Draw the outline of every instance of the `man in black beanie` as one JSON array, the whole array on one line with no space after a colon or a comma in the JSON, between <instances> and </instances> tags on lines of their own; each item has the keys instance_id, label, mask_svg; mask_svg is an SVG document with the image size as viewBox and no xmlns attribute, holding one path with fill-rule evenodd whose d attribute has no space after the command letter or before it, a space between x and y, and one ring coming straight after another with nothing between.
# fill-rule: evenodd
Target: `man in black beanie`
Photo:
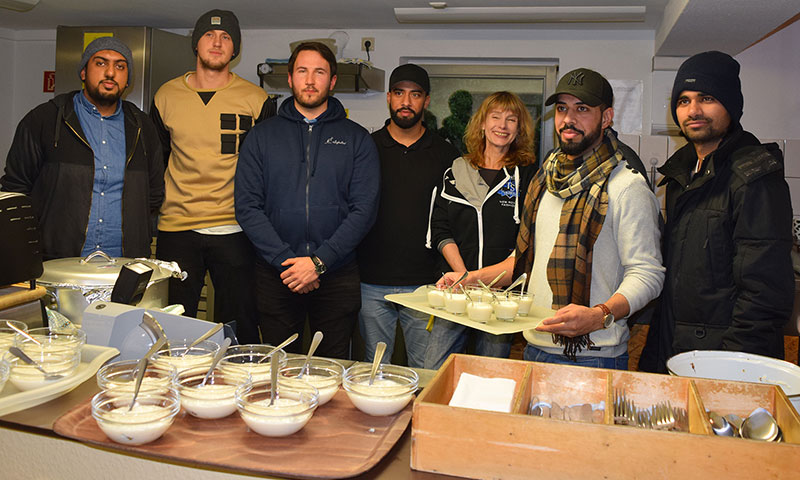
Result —
<instances>
[{"instance_id":1,"label":"man in black beanie","mask_svg":"<svg viewBox=\"0 0 800 480\"><path fill-rule=\"evenodd\" d=\"M234 211L234 177L240 148L246 135L255 124L275 112L275 106L264 90L230 71L230 63L240 52L241 34L238 20L232 11L214 9L199 16L192 34L192 47L196 57L196 69L163 84L156 94L150 113L160 133L165 152L165 196L158 223L157 259L177 262L188 275L185 281L170 279L169 302L183 305L187 316L196 316L201 292L208 271L214 288L214 319L221 323L236 321L239 343L260 343L252 286L252 269L255 253L247 237L236 221Z\"/></svg>"},{"instance_id":2,"label":"man in black beanie","mask_svg":"<svg viewBox=\"0 0 800 480\"><path fill-rule=\"evenodd\" d=\"M642 370L666 372L665 362L672 355L690 350L726 350L748 352L780 358L784 357L783 328L792 313L794 285L790 254L792 213L788 186L784 179L783 156L776 143L763 144L740 125L743 108L738 62L727 54L713 51L698 54L685 61L677 72L671 99L673 117L689 143L672 155L659 170L665 177L661 184L666 186L666 228L664 236L664 260L667 271L662 297L661 318L652 325L640 363Z\"/></svg>"}]
</instances>

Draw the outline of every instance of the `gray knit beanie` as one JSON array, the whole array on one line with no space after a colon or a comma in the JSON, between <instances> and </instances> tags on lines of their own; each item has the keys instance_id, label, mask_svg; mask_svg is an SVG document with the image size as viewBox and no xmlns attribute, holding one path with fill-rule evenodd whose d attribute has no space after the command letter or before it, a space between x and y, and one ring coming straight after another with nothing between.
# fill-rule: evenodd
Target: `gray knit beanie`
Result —
<instances>
[{"instance_id":1,"label":"gray knit beanie","mask_svg":"<svg viewBox=\"0 0 800 480\"><path fill-rule=\"evenodd\" d=\"M122 55L125 59L127 63L128 77L128 84L130 84L133 74L133 59L131 51L124 43L114 37L99 37L89 44L84 51L79 63L77 71L79 78L82 71L86 66L91 57L98 52L104 50L112 50Z\"/></svg>"}]
</instances>

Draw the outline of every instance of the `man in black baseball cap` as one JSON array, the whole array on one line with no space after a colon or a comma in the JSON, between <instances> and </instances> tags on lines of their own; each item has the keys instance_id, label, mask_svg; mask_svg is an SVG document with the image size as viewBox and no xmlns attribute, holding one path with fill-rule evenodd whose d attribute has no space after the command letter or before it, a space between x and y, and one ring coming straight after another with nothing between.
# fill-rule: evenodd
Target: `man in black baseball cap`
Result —
<instances>
[{"instance_id":1,"label":"man in black baseball cap","mask_svg":"<svg viewBox=\"0 0 800 480\"><path fill-rule=\"evenodd\" d=\"M436 279L438 252L429 246L428 223L433 191L441 182L444 173L458 155L457 149L423 124L424 113L430 102L430 79L424 68L414 64L404 64L394 69L390 76L387 100L390 116L384 127L372 134L381 161L381 188L378 214L375 224L358 248L358 260L361 277L362 308L359 317L359 327L366 344L366 361L372 361L376 343L383 340L387 345L387 358L391 357L398 322L403 330L409 367L422 367L428 342L427 316L408 308L392 304L383 298L387 293L409 293L422 285L433 283Z\"/></svg>"},{"instance_id":2,"label":"man in black baseball cap","mask_svg":"<svg viewBox=\"0 0 800 480\"><path fill-rule=\"evenodd\" d=\"M788 186L784 178L783 156L776 143L764 144L740 125L744 105L739 76L739 63L729 55L718 51L708 51L689 57L678 70L672 91L671 108L673 116L688 144L674 153L659 170L665 176L667 222L664 243L666 276L659 324L651 326L639 368L666 373L665 361L672 355L689 350L727 350L747 352L784 358L783 327L792 313L794 290L792 266L790 255L792 211Z\"/></svg>"}]
</instances>

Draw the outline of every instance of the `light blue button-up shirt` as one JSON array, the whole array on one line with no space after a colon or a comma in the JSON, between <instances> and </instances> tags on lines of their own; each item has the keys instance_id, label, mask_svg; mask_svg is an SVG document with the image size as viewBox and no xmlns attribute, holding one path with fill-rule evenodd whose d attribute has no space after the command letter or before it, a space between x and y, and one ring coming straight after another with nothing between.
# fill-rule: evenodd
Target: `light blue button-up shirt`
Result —
<instances>
[{"instance_id":1,"label":"light blue button-up shirt","mask_svg":"<svg viewBox=\"0 0 800 480\"><path fill-rule=\"evenodd\" d=\"M94 173L93 192L86 239L81 253L82 257L98 249L114 257L122 257L122 198L125 169L125 156L126 146L124 116L119 101L116 110L111 116L102 116L94 105L84 96L83 92L78 92L74 98L75 109L82 129L94 153Z\"/></svg>"}]
</instances>

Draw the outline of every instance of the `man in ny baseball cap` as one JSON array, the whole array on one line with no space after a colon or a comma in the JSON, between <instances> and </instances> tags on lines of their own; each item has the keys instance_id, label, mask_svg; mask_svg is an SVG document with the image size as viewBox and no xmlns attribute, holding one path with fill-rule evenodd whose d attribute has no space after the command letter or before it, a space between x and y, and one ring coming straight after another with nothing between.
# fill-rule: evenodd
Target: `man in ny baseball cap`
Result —
<instances>
[{"instance_id":1,"label":"man in ny baseball cap","mask_svg":"<svg viewBox=\"0 0 800 480\"><path fill-rule=\"evenodd\" d=\"M577 97L584 103L592 107L603 105L607 107L613 106L613 91L611 85L602 75L595 71L585 68L579 68L569 72L562 77L559 81L556 88L556 92L549 96L545 104L547 106L552 105L557 99L560 94L568 94Z\"/></svg>"}]
</instances>

